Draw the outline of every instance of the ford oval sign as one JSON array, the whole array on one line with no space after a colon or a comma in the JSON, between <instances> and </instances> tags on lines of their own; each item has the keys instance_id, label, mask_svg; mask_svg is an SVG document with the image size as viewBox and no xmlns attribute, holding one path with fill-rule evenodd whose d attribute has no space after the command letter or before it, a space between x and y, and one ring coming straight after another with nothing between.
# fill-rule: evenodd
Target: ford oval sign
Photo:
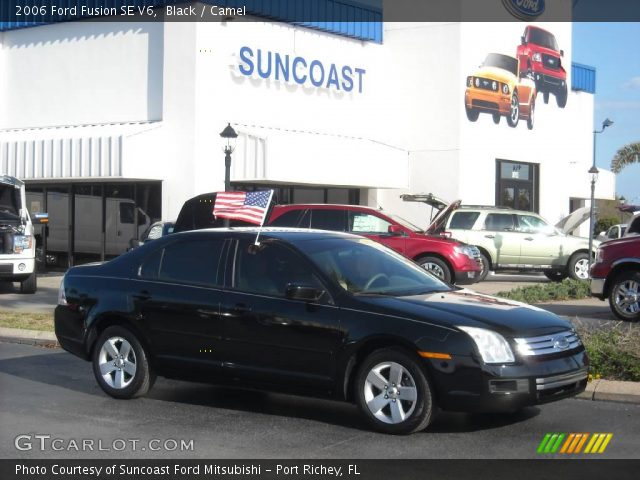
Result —
<instances>
[{"instance_id":1,"label":"ford oval sign","mask_svg":"<svg viewBox=\"0 0 640 480\"><path fill-rule=\"evenodd\" d=\"M505 7L513 16L521 20L528 21L536 18L544 12L545 8L545 0L502 0Z\"/></svg>"}]
</instances>

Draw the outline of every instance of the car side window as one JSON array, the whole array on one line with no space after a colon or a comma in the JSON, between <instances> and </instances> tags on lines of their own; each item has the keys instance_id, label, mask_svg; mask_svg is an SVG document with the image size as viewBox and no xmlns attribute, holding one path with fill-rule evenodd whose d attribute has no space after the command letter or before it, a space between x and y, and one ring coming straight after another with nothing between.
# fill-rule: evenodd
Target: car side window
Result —
<instances>
[{"instance_id":1,"label":"car side window","mask_svg":"<svg viewBox=\"0 0 640 480\"><path fill-rule=\"evenodd\" d=\"M272 222L270 222L270 226L287 227L297 227L299 224L300 218L304 212L304 210L293 210L286 212L277 218Z\"/></svg>"},{"instance_id":2,"label":"car side window","mask_svg":"<svg viewBox=\"0 0 640 480\"><path fill-rule=\"evenodd\" d=\"M147 257L145 259L138 269L138 276L143 279L152 280L158 278L160 266L164 249L160 248Z\"/></svg>"},{"instance_id":3,"label":"car side window","mask_svg":"<svg viewBox=\"0 0 640 480\"><path fill-rule=\"evenodd\" d=\"M479 212L467 212L459 211L453 213L449 226L450 229L462 229L467 230L472 229L474 225L480 214Z\"/></svg>"},{"instance_id":4,"label":"car side window","mask_svg":"<svg viewBox=\"0 0 640 480\"><path fill-rule=\"evenodd\" d=\"M349 214L349 231L355 233L364 233L387 234L389 231L389 227L391 223L377 216L362 212L350 211Z\"/></svg>"},{"instance_id":5,"label":"car side window","mask_svg":"<svg viewBox=\"0 0 640 480\"><path fill-rule=\"evenodd\" d=\"M345 210L318 209L310 210L311 214L311 228L324 230L337 231L345 231Z\"/></svg>"},{"instance_id":6,"label":"car side window","mask_svg":"<svg viewBox=\"0 0 640 480\"><path fill-rule=\"evenodd\" d=\"M134 224L134 205L131 203L119 203L120 224Z\"/></svg>"},{"instance_id":7,"label":"car side window","mask_svg":"<svg viewBox=\"0 0 640 480\"><path fill-rule=\"evenodd\" d=\"M535 216L529 215L518 215L518 231L526 233L544 233L548 231L549 227L546 222L539 218Z\"/></svg>"},{"instance_id":8,"label":"car side window","mask_svg":"<svg viewBox=\"0 0 640 480\"><path fill-rule=\"evenodd\" d=\"M289 248L275 242L263 242L258 248L250 241L241 240L236 251L234 274L234 286L237 290L271 296L284 297L288 283L314 287L323 289L322 283L310 270L307 263L303 261L299 255Z\"/></svg>"},{"instance_id":9,"label":"car side window","mask_svg":"<svg viewBox=\"0 0 640 480\"><path fill-rule=\"evenodd\" d=\"M514 231L514 215L510 214L499 214L491 213L486 216L484 227L485 230L494 231Z\"/></svg>"},{"instance_id":10,"label":"car side window","mask_svg":"<svg viewBox=\"0 0 640 480\"><path fill-rule=\"evenodd\" d=\"M611 239L615 239L618 238L617 233L618 233L617 230L618 227L615 226L610 228L607 234L607 238Z\"/></svg>"}]
</instances>

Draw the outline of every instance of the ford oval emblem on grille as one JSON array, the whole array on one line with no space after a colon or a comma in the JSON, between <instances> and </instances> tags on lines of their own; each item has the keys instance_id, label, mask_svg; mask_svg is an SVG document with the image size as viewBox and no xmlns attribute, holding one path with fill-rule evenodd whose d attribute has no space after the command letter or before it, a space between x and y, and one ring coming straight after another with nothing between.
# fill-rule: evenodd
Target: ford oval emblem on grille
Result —
<instances>
[{"instance_id":1,"label":"ford oval emblem on grille","mask_svg":"<svg viewBox=\"0 0 640 480\"><path fill-rule=\"evenodd\" d=\"M553 345L555 349L562 350L568 349L570 345L568 340L567 340L565 336L558 336L554 338L554 342Z\"/></svg>"},{"instance_id":2,"label":"ford oval emblem on grille","mask_svg":"<svg viewBox=\"0 0 640 480\"><path fill-rule=\"evenodd\" d=\"M507 10L515 17L521 20L527 21L538 17L545 11L545 0L501 0Z\"/></svg>"}]
</instances>

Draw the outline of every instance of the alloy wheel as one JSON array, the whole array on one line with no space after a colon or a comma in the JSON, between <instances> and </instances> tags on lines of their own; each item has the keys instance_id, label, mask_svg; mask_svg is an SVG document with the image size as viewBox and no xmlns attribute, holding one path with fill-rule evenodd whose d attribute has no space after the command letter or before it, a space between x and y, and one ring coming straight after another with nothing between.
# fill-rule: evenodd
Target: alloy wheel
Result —
<instances>
[{"instance_id":1,"label":"alloy wheel","mask_svg":"<svg viewBox=\"0 0 640 480\"><path fill-rule=\"evenodd\" d=\"M625 316L632 316L640 313L640 283L634 280L625 280L615 286L614 295L614 300L616 308Z\"/></svg>"},{"instance_id":2,"label":"alloy wheel","mask_svg":"<svg viewBox=\"0 0 640 480\"><path fill-rule=\"evenodd\" d=\"M407 369L397 362L384 362L376 365L368 372L364 385L364 397L368 410L379 420L387 424L399 424L409 418L415 410L418 392L414 379Z\"/></svg>"},{"instance_id":3,"label":"alloy wheel","mask_svg":"<svg viewBox=\"0 0 640 480\"><path fill-rule=\"evenodd\" d=\"M431 262L426 262L421 265L425 270L426 270L441 279L445 279L445 275L444 271L441 266Z\"/></svg>"},{"instance_id":4,"label":"alloy wheel","mask_svg":"<svg viewBox=\"0 0 640 480\"><path fill-rule=\"evenodd\" d=\"M575 264L574 267L575 276L581 280L585 280L589 278L589 262L587 258L578 260Z\"/></svg>"},{"instance_id":5,"label":"alloy wheel","mask_svg":"<svg viewBox=\"0 0 640 480\"><path fill-rule=\"evenodd\" d=\"M511 101L510 112L510 116L511 122L515 124L518 121L519 117L519 101L516 95L513 95Z\"/></svg>"},{"instance_id":6,"label":"alloy wheel","mask_svg":"<svg viewBox=\"0 0 640 480\"><path fill-rule=\"evenodd\" d=\"M102 345L98 358L100 373L106 384L110 387L116 389L123 389L130 385L134 378L137 370L136 356L134 350L129 342L125 339L121 337L110 337Z\"/></svg>"}]
</instances>

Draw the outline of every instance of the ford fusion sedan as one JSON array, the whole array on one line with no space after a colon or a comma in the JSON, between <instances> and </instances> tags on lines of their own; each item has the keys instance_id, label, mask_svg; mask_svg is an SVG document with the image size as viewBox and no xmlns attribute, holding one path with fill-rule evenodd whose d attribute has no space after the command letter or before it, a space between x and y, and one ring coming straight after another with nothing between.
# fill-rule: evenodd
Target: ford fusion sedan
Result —
<instances>
[{"instance_id":1,"label":"ford fusion sedan","mask_svg":"<svg viewBox=\"0 0 640 480\"><path fill-rule=\"evenodd\" d=\"M145 395L157 376L275 390L356 402L365 421L376 430L403 435L427 427L438 408L456 411L510 411L575 395L586 388L588 360L583 345L569 323L551 313L525 305L477 294L445 284L405 257L367 238L327 231L263 229L256 246L257 228L202 230L175 234L157 239L107 263L71 268L62 281L55 316L55 331L60 344L71 353L91 362L98 385L113 398L126 399Z\"/></svg>"},{"instance_id":2,"label":"ford fusion sedan","mask_svg":"<svg viewBox=\"0 0 640 480\"><path fill-rule=\"evenodd\" d=\"M516 127L521 118L526 120L528 129L533 129L535 108L536 92L535 83L527 72L519 73L518 60L510 56L494 53L489 53L479 70L467 78L467 87L465 93L465 108L468 121L476 122L481 112L491 113L494 123L498 124L502 116L505 116L510 127Z\"/></svg>"}]
</instances>

